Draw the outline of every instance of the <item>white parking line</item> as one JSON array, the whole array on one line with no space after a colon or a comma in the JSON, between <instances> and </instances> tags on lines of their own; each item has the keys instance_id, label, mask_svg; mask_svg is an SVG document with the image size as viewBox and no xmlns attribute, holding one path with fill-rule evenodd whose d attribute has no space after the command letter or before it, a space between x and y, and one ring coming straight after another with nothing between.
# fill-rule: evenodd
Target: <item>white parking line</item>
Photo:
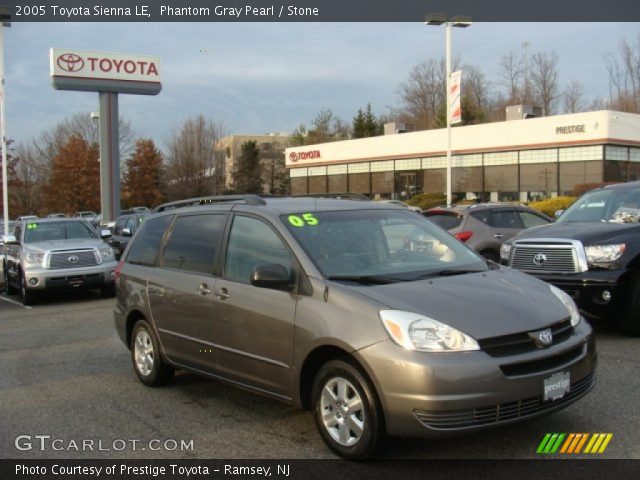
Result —
<instances>
[{"instance_id":1,"label":"white parking line","mask_svg":"<svg viewBox=\"0 0 640 480\"><path fill-rule=\"evenodd\" d=\"M26 309L32 309L32 307L30 306L26 306L21 303L8 298L2 295L0 295L0 299L18 306L22 307Z\"/></svg>"}]
</instances>

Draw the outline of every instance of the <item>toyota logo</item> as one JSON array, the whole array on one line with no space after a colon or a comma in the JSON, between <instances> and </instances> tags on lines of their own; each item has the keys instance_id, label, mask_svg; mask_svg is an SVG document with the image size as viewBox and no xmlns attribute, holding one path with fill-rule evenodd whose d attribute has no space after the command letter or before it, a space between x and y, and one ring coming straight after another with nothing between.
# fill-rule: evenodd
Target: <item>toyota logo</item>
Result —
<instances>
[{"instance_id":1,"label":"toyota logo","mask_svg":"<svg viewBox=\"0 0 640 480\"><path fill-rule=\"evenodd\" d=\"M77 263L79 259L78 258L76 255L72 255L68 257L68 261L71 263Z\"/></svg>"},{"instance_id":2,"label":"toyota logo","mask_svg":"<svg viewBox=\"0 0 640 480\"><path fill-rule=\"evenodd\" d=\"M541 344L545 346L546 346L550 345L553 341L553 337L552 332L550 329L546 329L539 332L538 333L538 338Z\"/></svg>"},{"instance_id":3,"label":"toyota logo","mask_svg":"<svg viewBox=\"0 0 640 480\"><path fill-rule=\"evenodd\" d=\"M534 255L533 259L533 263L538 266L542 266L547 260L547 256L543 253L538 253Z\"/></svg>"},{"instance_id":4,"label":"toyota logo","mask_svg":"<svg viewBox=\"0 0 640 480\"><path fill-rule=\"evenodd\" d=\"M537 347L538 348L544 348L550 346L553 342L553 335L551 330L549 328L535 332L528 332L529 337L533 340Z\"/></svg>"},{"instance_id":5,"label":"toyota logo","mask_svg":"<svg viewBox=\"0 0 640 480\"><path fill-rule=\"evenodd\" d=\"M75 54L69 53L65 53L67 54L62 54L58 57L56 62L59 68L65 71L70 72L75 72L81 70L84 66L84 60L79 56Z\"/></svg>"},{"instance_id":6,"label":"toyota logo","mask_svg":"<svg viewBox=\"0 0 640 480\"><path fill-rule=\"evenodd\" d=\"M289 156L290 161L294 163L298 161L298 156L296 152L291 152Z\"/></svg>"}]
</instances>

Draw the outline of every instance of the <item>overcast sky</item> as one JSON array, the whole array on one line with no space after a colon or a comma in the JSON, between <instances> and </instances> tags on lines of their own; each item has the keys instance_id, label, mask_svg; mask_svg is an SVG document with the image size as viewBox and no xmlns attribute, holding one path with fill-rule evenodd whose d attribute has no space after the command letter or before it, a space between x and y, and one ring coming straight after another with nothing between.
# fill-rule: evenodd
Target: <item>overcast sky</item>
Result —
<instances>
[{"instance_id":1,"label":"overcast sky","mask_svg":"<svg viewBox=\"0 0 640 480\"><path fill-rule=\"evenodd\" d=\"M261 134L271 132L290 132L301 123L309 123L320 110L329 108L349 123L358 109L370 101L376 113L386 113L385 107L399 105L397 86L406 78L411 67L429 58L442 57L444 50L444 29L417 23L182 23L143 24L128 23L14 23L5 33L6 98L7 136L18 141L26 141L73 113L97 110L98 94L52 90L49 76L49 47L57 47L160 55L163 60L163 91L156 97L121 95L120 114L131 122L139 135L150 136L163 148L172 130L187 118L201 113L213 120L223 122L227 133ZM561 86L576 78L583 83L587 99L609 96L609 83L603 55L616 51L623 36L635 43L640 35L639 23L539 23L475 23L470 28L453 30L453 53L465 62L479 65L491 81L498 82L498 60L511 50L521 52L523 41L531 43L530 52L555 50L559 56Z\"/></svg>"}]
</instances>

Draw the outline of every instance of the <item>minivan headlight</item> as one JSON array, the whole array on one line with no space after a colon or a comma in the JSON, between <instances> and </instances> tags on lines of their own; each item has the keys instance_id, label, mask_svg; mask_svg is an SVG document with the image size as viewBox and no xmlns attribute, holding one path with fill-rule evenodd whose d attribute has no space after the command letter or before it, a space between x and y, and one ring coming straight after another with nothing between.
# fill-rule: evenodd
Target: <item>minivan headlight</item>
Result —
<instances>
[{"instance_id":1,"label":"minivan headlight","mask_svg":"<svg viewBox=\"0 0 640 480\"><path fill-rule=\"evenodd\" d=\"M510 254L511 248L512 248L511 244L509 244L503 243L500 248L500 256L502 261L508 262Z\"/></svg>"},{"instance_id":2,"label":"minivan headlight","mask_svg":"<svg viewBox=\"0 0 640 480\"><path fill-rule=\"evenodd\" d=\"M581 315L575 303L571 297L566 293L560 289L552 285L549 285L551 292L564 304L570 314L571 322L572 327L577 327L581 320Z\"/></svg>"},{"instance_id":3,"label":"minivan headlight","mask_svg":"<svg viewBox=\"0 0 640 480\"><path fill-rule=\"evenodd\" d=\"M598 245L586 246L585 249L588 264L609 263L614 262L622 255L625 250L626 244L610 244L608 245Z\"/></svg>"},{"instance_id":4,"label":"minivan headlight","mask_svg":"<svg viewBox=\"0 0 640 480\"><path fill-rule=\"evenodd\" d=\"M44 253L36 251L25 249L23 258L25 263L29 265L35 266L39 266L43 263Z\"/></svg>"},{"instance_id":5,"label":"minivan headlight","mask_svg":"<svg viewBox=\"0 0 640 480\"><path fill-rule=\"evenodd\" d=\"M379 315L386 330L394 342L407 349L428 352L455 352L479 350L479 345L474 339L454 328L428 317L415 313L397 310L380 310Z\"/></svg>"}]
</instances>

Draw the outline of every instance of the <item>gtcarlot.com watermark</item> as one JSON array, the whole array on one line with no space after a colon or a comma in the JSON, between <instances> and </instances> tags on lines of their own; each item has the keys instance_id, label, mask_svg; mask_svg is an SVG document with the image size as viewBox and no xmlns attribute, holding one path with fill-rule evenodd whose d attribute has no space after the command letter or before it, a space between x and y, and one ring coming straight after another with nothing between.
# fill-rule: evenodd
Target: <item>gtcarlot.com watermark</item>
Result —
<instances>
[{"instance_id":1,"label":"gtcarlot.com watermark","mask_svg":"<svg viewBox=\"0 0 640 480\"><path fill-rule=\"evenodd\" d=\"M65 439L46 434L22 434L15 437L14 444L15 448L20 451L62 451L85 452L144 451L194 451L194 439L187 440L165 439L151 439L147 440L118 438L110 440L98 439Z\"/></svg>"}]
</instances>

